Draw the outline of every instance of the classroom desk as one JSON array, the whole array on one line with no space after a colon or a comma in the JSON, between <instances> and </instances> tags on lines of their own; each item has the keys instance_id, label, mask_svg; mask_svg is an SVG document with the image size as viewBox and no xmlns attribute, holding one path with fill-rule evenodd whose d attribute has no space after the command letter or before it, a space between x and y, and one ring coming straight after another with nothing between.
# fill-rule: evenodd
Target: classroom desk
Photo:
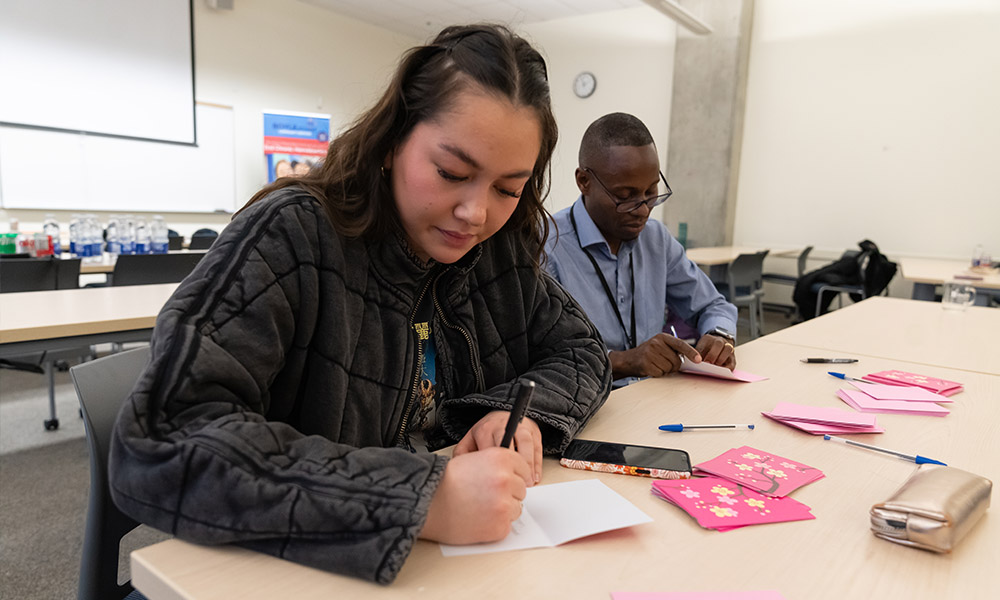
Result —
<instances>
[{"instance_id":1,"label":"classroom desk","mask_svg":"<svg viewBox=\"0 0 1000 600\"><path fill-rule=\"evenodd\" d=\"M0 356L29 353L56 348L81 346L114 341L135 341L148 340L160 309L179 284L172 283L156 285L76 289L2 294L0 298Z\"/></svg>"},{"instance_id":2,"label":"classroom desk","mask_svg":"<svg viewBox=\"0 0 1000 600\"><path fill-rule=\"evenodd\" d=\"M941 304L878 296L872 297L796 326L781 330L767 336L768 341L823 348L850 356L860 355L899 359L915 363L1000 375L1000 350L997 346L997 335L1000 330L1000 309L973 306L964 311L944 310Z\"/></svg>"},{"instance_id":3,"label":"classroom desk","mask_svg":"<svg viewBox=\"0 0 1000 600\"><path fill-rule=\"evenodd\" d=\"M729 265L741 254L751 254L763 251L768 248L749 246L721 246L715 247L690 248L686 250L686 255L692 262L709 268L709 276L712 281L719 282L725 282ZM768 256L793 257L798 255L801 251L800 249L770 250Z\"/></svg>"},{"instance_id":4,"label":"classroom desk","mask_svg":"<svg viewBox=\"0 0 1000 600\"><path fill-rule=\"evenodd\" d=\"M899 260L902 277L914 283L912 299L935 301L935 287L949 281L960 281L977 288L977 303L985 305L987 290L1000 291L1000 271L995 270L991 273L981 273L970 271L969 261L912 258L904 258ZM967 277L978 277L982 279L975 280Z\"/></svg>"},{"instance_id":5,"label":"classroom desk","mask_svg":"<svg viewBox=\"0 0 1000 600\"><path fill-rule=\"evenodd\" d=\"M49 418L43 422L46 429L57 429L59 425L56 410L54 387L54 360L79 356L78 350L96 344L114 342L123 343L149 340L159 311L179 284L167 284L139 286L88 288L0 294L0 357L11 357L40 352L47 352L42 364L48 383Z\"/></svg>"},{"instance_id":6,"label":"classroom desk","mask_svg":"<svg viewBox=\"0 0 1000 600\"><path fill-rule=\"evenodd\" d=\"M650 494L650 479L565 469L551 458L545 460L542 484L597 477L652 517L653 522L585 538L556 547L472 556L444 558L435 542L418 541L394 584L385 587L320 571L236 547L204 547L173 539L132 552L132 583L151 600L180 600L294 598L569 598L609 600L612 591L703 591L778 590L788 599L880 598L901 600L985 597L992 579L991 565L1000 564L1000 517L987 514L951 555L939 555L882 541L870 534L868 509L891 495L915 469L913 464L877 453L835 444L765 419L758 414L781 401L845 408L834 392L845 383L825 375L826 365L801 364L804 348L761 339L738 346L741 368L770 377L767 381L745 384L686 375L647 380L614 392L580 437L687 449L694 463L707 460L731 448L748 445L820 468L827 477L792 492L792 497L812 507L815 520L747 527L723 533L704 529L682 511ZM967 390L956 396L952 414L944 418L903 415L878 415L885 434L857 436L879 445L929 455L1000 482L997 441L1000 431L1000 377L918 365L890 359L864 358L864 368L913 370L963 382ZM657 424L672 423L754 422L755 431L703 431L672 434L657 431Z\"/></svg>"}]
</instances>

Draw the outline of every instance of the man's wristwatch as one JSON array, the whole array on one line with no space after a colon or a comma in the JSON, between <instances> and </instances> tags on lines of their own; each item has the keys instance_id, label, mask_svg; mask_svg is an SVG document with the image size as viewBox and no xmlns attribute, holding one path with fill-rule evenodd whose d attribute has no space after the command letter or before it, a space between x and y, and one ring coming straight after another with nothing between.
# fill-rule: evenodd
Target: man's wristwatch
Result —
<instances>
[{"instance_id":1,"label":"man's wristwatch","mask_svg":"<svg viewBox=\"0 0 1000 600\"><path fill-rule=\"evenodd\" d=\"M724 328L718 326L713 329L705 333L716 336L724 339L735 347L735 338L734 334Z\"/></svg>"}]
</instances>

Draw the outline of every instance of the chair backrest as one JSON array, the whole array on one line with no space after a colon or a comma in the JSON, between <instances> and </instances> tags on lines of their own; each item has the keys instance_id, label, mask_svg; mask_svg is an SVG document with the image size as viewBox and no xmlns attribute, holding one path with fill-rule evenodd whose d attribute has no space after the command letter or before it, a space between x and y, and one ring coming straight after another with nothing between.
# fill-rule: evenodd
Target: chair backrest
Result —
<instances>
[{"instance_id":1,"label":"chair backrest","mask_svg":"<svg viewBox=\"0 0 1000 600\"><path fill-rule=\"evenodd\" d=\"M168 250L175 251L183 249L183 240L184 240L182 236L168 236Z\"/></svg>"},{"instance_id":2,"label":"chair backrest","mask_svg":"<svg viewBox=\"0 0 1000 600\"><path fill-rule=\"evenodd\" d=\"M60 259L46 258L2 258L0 262L0 293L53 290L57 289L59 278L59 265Z\"/></svg>"},{"instance_id":3,"label":"chair backrest","mask_svg":"<svg viewBox=\"0 0 1000 600\"><path fill-rule=\"evenodd\" d=\"M210 248L219 234L214 230L206 228L202 228L193 233L188 247L193 250L196 249L206 249Z\"/></svg>"},{"instance_id":4,"label":"chair backrest","mask_svg":"<svg viewBox=\"0 0 1000 600\"><path fill-rule=\"evenodd\" d=\"M90 479L89 501L77 597L81 600L113 599L120 600L133 591L130 584L118 585L119 546L123 537L140 524L120 512L111 499L107 470L111 435L118 412L149 360L150 352L149 347L142 347L73 366L70 372L79 400L89 449Z\"/></svg>"},{"instance_id":5,"label":"chair backrest","mask_svg":"<svg viewBox=\"0 0 1000 600\"><path fill-rule=\"evenodd\" d=\"M57 289L76 289L80 287L79 281L80 277L81 261L80 257L70 259L60 259L58 268Z\"/></svg>"},{"instance_id":6,"label":"chair backrest","mask_svg":"<svg viewBox=\"0 0 1000 600\"><path fill-rule=\"evenodd\" d=\"M813 246L807 246L803 250L798 257L797 262L797 276L800 277L804 274L807 263L808 256L813 249Z\"/></svg>"},{"instance_id":7,"label":"chair backrest","mask_svg":"<svg viewBox=\"0 0 1000 600\"><path fill-rule=\"evenodd\" d=\"M762 288L762 274L764 261L769 251L765 250L760 252L740 255L728 266L728 281L730 289L731 298L736 298L738 289L747 288L747 293L751 293Z\"/></svg>"},{"instance_id":8,"label":"chair backrest","mask_svg":"<svg viewBox=\"0 0 1000 600\"><path fill-rule=\"evenodd\" d=\"M190 273L205 254L204 252L140 255L120 255L115 264L112 279L112 286L142 285L180 282Z\"/></svg>"}]
</instances>

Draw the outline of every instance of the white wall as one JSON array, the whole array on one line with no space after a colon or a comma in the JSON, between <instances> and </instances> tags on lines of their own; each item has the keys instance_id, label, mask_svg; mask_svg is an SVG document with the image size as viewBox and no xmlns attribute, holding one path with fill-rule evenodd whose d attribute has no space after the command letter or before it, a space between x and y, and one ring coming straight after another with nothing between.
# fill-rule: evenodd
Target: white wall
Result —
<instances>
[{"instance_id":1,"label":"white wall","mask_svg":"<svg viewBox=\"0 0 1000 600\"><path fill-rule=\"evenodd\" d=\"M658 148L661 166L665 166L668 147L676 28L675 22L650 7L643 7L580 16L521 26L519 30L541 50L547 61L554 110L559 128L560 139L553 158L551 191L545 207L553 213L572 204L579 195L574 176L580 141L588 125L601 116L613 112L628 112L643 120L651 132ZM587 99L577 98L572 90L573 79L583 70L595 73L597 84L595 93ZM652 218L660 218L661 208L657 208Z\"/></svg>"},{"instance_id":2,"label":"white wall","mask_svg":"<svg viewBox=\"0 0 1000 600\"><path fill-rule=\"evenodd\" d=\"M266 182L262 144L262 109L331 113L333 134L373 102L388 80L402 52L422 42L300 2L275 2L268 0L239 0L232 11L211 10L202 1L195 1L196 98L234 107L237 205L243 203ZM615 111L631 112L643 120L649 128L659 149L661 166L667 161L676 23L651 8L644 7L587 15L528 25L511 25L539 48L547 60L560 139L553 161L552 190L546 205L552 213L571 204L578 194L573 176L580 140L586 127L596 118ZM186 236L201 227L223 228L229 221L229 215L164 213L171 227ZM19 218L23 231L39 230L46 211L0 210L0 231L11 217ZM584 69L595 73L598 83L594 96L579 100L572 92L573 78ZM55 211L64 227L72 214ZM94 211L103 223L109 214Z\"/></svg>"},{"instance_id":3,"label":"white wall","mask_svg":"<svg viewBox=\"0 0 1000 600\"><path fill-rule=\"evenodd\" d=\"M997 179L1000 145L1000 0L757 0L751 45L746 115L734 234L736 244L784 247L811 245L835 254L865 238L873 239L887 255L968 258L977 242L1000 255L1000 186Z\"/></svg>"},{"instance_id":4,"label":"white wall","mask_svg":"<svg viewBox=\"0 0 1000 600\"><path fill-rule=\"evenodd\" d=\"M263 151L261 110L268 109L331 113L331 127L336 131L374 101L387 82L402 52L419 41L300 2L264 0L238 0L233 11L213 10L200 0L193 2L195 25L196 98L234 107L237 205L245 203L266 181ZM170 227L187 236L200 227L223 228L231 218L227 215L172 213L165 207L143 207L144 210L163 211ZM0 210L0 230L6 231L9 218L18 218L23 231L39 230L46 211ZM55 211L63 224L64 236L71 213ZM105 223L109 213L93 211ZM136 201L141 204L141 190L136 190Z\"/></svg>"}]
</instances>

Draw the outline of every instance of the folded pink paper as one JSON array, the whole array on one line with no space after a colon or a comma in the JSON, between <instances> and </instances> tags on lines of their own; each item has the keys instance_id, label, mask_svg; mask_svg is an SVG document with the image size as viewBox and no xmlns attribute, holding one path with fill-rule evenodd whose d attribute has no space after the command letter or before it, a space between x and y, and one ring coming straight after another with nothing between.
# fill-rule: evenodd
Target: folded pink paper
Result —
<instances>
[{"instance_id":1,"label":"folded pink paper","mask_svg":"<svg viewBox=\"0 0 1000 600\"><path fill-rule=\"evenodd\" d=\"M884 433L884 429L876 426L870 427L840 427L832 425L821 424L776 417L772 413L762 412L761 414L778 422L791 427L805 431L813 435L840 435L870 433Z\"/></svg>"},{"instance_id":2,"label":"folded pink paper","mask_svg":"<svg viewBox=\"0 0 1000 600\"><path fill-rule=\"evenodd\" d=\"M893 385L903 385L919 387L947 397L964 390L962 383L896 370L886 370L866 375L865 378L875 382Z\"/></svg>"},{"instance_id":3,"label":"folded pink paper","mask_svg":"<svg viewBox=\"0 0 1000 600\"><path fill-rule=\"evenodd\" d=\"M680 372L698 375L703 375L721 379L745 382L755 382L769 379L766 377L760 376L736 369L731 372L729 369L705 362L699 363L694 363L689 360L683 360L682 364L680 368Z\"/></svg>"},{"instance_id":4,"label":"folded pink paper","mask_svg":"<svg viewBox=\"0 0 1000 600\"><path fill-rule=\"evenodd\" d=\"M934 393L922 388L917 387L880 384L873 384L851 381L849 383L861 391L878 400L887 400L917 402L953 402L953 400L939 394Z\"/></svg>"},{"instance_id":5,"label":"folded pink paper","mask_svg":"<svg viewBox=\"0 0 1000 600\"><path fill-rule=\"evenodd\" d=\"M826 425L832 425L847 428L870 428L876 426L876 417L872 415L861 414L832 407L819 407L802 405L790 403L780 403L767 415L777 419L788 419Z\"/></svg>"},{"instance_id":6,"label":"folded pink paper","mask_svg":"<svg viewBox=\"0 0 1000 600\"><path fill-rule=\"evenodd\" d=\"M838 397L846 403L861 412L913 414L919 415L946 416L951 411L934 403L887 400L878 400L861 391L841 389L837 391Z\"/></svg>"},{"instance_id":7,"label":"folded pink paper","mask_svg":"<svg viewBox=\"0 0 1000 600\"><path fill-rule=\"evenodd\" d=\"M707 477L702 479L678 480L659 480L652 483L652 490L654 494L676 505L693 517L701 527L726 530L744 526L787 521L814 519L809 507L791 498L775 498L766 496L745 486L717 477Z\"/></svg>"},{"instance_id":8,"label":"folded pink paper","mask_svg":"<svg viewBox=\"0 0 1000 600\"><path fill-rule=\"evenodd\" d=\"M698 469L729 480L737 484L744 485L770 496L784 496L798 488L823 477L822 471L795 461L747 446L732 449L708 461L695 465Z\"/></svg>"}]
</instances>

